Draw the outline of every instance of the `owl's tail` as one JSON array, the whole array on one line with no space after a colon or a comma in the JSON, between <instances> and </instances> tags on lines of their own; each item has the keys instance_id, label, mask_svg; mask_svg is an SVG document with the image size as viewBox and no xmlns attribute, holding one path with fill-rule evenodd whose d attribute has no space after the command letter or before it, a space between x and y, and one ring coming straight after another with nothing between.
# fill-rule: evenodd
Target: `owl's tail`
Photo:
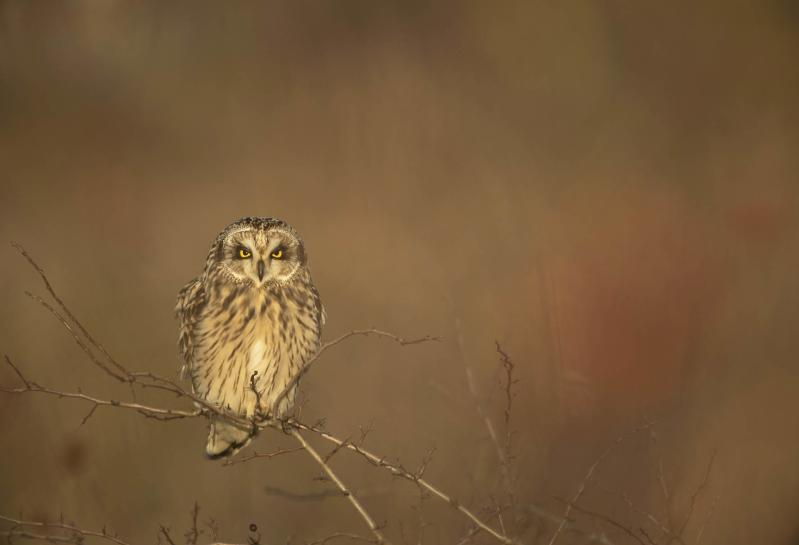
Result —
<instances>
[{"instance_id":1,"label":"owl's tail","mask_svg":"<svg viewBox=\"0 0 799 545\"><path fill-rule=\"evenodd\" d=\"M216 459L233 455L248 444L255 435L257 430L228 422L212 416L210 424L210 429L206 447L206 455L212 459Z\"/></svg>"}]
</instances>

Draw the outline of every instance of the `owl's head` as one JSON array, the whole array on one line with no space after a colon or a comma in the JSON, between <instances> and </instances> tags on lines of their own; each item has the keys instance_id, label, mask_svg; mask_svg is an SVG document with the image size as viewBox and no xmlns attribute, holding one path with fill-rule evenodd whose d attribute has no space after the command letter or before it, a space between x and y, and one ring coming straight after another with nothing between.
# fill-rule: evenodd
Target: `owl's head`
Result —
<instances>
[{"instance_id":1,"label":"owl's head","mask_svg":"<svg viewBox=\"0 0 799 545\"><path fill-rule=\"evenodd\" d=\"M300 269L306 265L306 257L303 243L293 228L281 220L270 218L247 217L241 219L227 227L217 238L211 251L214 264L236 282L250 284L254 287L261 287L271 284L282 284L290 281Z\"/></svg>"}]
</instances>

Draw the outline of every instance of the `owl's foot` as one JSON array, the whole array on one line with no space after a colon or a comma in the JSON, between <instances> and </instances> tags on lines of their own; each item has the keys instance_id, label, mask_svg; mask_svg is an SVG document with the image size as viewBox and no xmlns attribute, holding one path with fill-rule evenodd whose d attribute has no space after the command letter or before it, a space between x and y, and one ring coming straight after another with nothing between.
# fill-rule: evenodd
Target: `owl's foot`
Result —
<instances>
[{"instance_id":1,"label":"owl's foot","mask_svg":"<svg viewBox=\"0 0 799 545\"><path fill-rule=\"evenodd\" d=\"M296 428L296 426L293 421L291 417L283 418L277 420L283 433L288 434L286 435L291 435Z\"/></svg>"}]
</instances>

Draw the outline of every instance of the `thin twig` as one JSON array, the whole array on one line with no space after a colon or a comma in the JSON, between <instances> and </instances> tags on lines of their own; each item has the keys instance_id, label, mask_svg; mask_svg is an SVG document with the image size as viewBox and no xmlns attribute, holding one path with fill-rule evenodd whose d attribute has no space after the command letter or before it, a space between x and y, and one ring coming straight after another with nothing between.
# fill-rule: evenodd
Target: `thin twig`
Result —
<instances>
[{"instance_id":1,"label":"thin twig","mask_svg":"<svg viewBox=\"0 0 799 545\"><path fill-rule=\"evenodd\" d=\"M129 374L128 370L114 359L101 343L95 340L81 323L68 308L60 297L56 293L43 270L38 264L27 252L22 245L12 241L11 245L18 250L40 276L47 290L73 323L78 327L87 340L102 353L112 365L118 369L123 375L128 376Z\"/></svg>"},{"instance_id":2,"label":"thin twig","mask_svg":"<svg viewBox=\"0 0 799 545\"><path fill-rule=\"evenodd\" d=\"M709 461L702 481L694 492L691 497L689 509L683 522L680 527L678 534L682 536L693 514L698 497L707 485L716 456L716 451L714 451Z\"/></svg>"},{"instance_id":3,"label":"thin twig","mask_svg":"<svg viewBox=\"0 0 799 545\"><path fill-rule=\"evenodd\" d=\"M370 543L375 543L375 539L360 535L351 533L341 532L336 532L321 539L310 542L306 542L306 545L325 545L327 542L338 539L348 539L354 541L358 541Z\"/></svg>"},{"instance_id":4,"label":"thin twig","mask_svg":"<svg viewBox=\"0 0 799 545\"><path fill-rule=\"evenodd\" d=\"M169 528L165 527L162 523L160 526L160 532L166 539L169 544L170 545L176 545L169 533Z\"/></svg>"},{"instance_id":5,"label":"thin twig","mask_svg":"<svg viewBox=\"0 0 799 545\"><path fill-rule=\"evenodd\" d=\"M186 545L196 545L199 536L203 531L198 529L198 516L200 508L199 503L195 500L192 510L190 512L192 524L188 530L184 534Z\"/></svg>"},{"instance_id":6,"label":"thin twig","mask_svg":"<svg viewBox=\"0 0 799 545\"><path fill-rule=\"evenodd\" d=\"M30 384L20 370L16 366L12 361L8 355L4 355L4 358L8 365L13 369L15 373L20 379L22 381L26 388L30 389Z\"/></svg>"},{"instance_id":7,"label":"thin twig","mask_svg":"<svg viewBox=\"0 0 799 545\"><path fill-rule=\"evenodd\" d=\"M432 341L441 341L440 337L428 335L418 338L409 340L391 333L373 328L349 331L334 339L323 344L319 350L287 384L278 394L275 398L269 410L270 414L277 414L277 410L284 398L291 392L301 379L319 359L322 354L328 349L336 345L353 336L368 336L373 335L390 339L402 346L422 343Z\"/></svg>"},{"instance_id":8,"label":"thin twig","mask_svg":"<svg viewBox=\"0 0 799 545\"><path fill-rule=\"evenodd\" d=\"M282 455L304 450L303 447L294 447L296 448L284 449L279 449L275 451L267 453L260 453L254 450L252 454L241 457L232 457L225 460L222 465L227 466L238 464L250 461L254 459L270 459Z\"/></svg>"},{"instance_id":9,"label":"thin twig","mask_svg":"<svg viewBox=\"0 0 799 545\"><path fill-rule=\"evenodd\" d=\"M25 294L34 301L40 304L54 316L63 326L69 333L78 345L86 354L92 362L100 368L106 373L119 381L124 382L128 380L128 375L124 376L117 373L111 369L97 357L86 343L74 329L68 320L49 303L39 296L25 290Z\"/></svg>"},{"instance_id":10,"label":"thin twig","mask_svg":"<svg viewBox=\"0 0 799 545\"><path fill-rule=\"evenodd\" d=\"M555 499L568 505L572 509L583 513L603 521L621 530L634 539L642 545L647 545L634 531L608 516L594 511L589 510L565 499L555 497Z\"/></svg>"},{"instance_id":11,"label":"thin twig","mask_svg":"<svg viewBox=\"0 0 799 545\"><path fill-rule=\"evenodd\" d=\"M460 319L456 317L455 322L459 354L463 363L469 390L474 402L477 413L484 425L491 441L495 448L496 455L498 459L507 492L513 506L515 502L513 498L513 490L510 465L509 451L501 444L493 422L483 407L475 382L472 370L465 355L463 336ZM460 542L468 542L480 528L473 526ZM506 529L500 528L501 535L507 535ZM510 443L508 440L505 447L509 447Z\"/></svg>"},{"instance_id":12,"label":"thin twig","mask_svg":"<svg viewBox=\"0 0 799 545\"><path fill-rule=\"evenodd\" d=\"M513 445L512 443L514 432L511 427L512 407L513 399L515 395L513 392L513 385L519 381L514 378L515 365L509 356L502 348L499 342L495 341L496 349L505 372L505 383L503 389L506 400L504 412L504 424L506 435L503 448L504 454L504 466L503 466L506 482L506 489L512 513L516 514L515 501L514 481L512 473L513 453Z\"/></svg>"},{"instance_id":13,"label":"thin twig","mask_svg":"<svg viewBox=\"0 0 799 545\"><path fill-rule=\"evenodd\" d=\"M565 527L573 508L578 502L586 490L588 483L592 478L600 463L626 438L627 432L617 437L613 443L597 458L589 468L578 489L571 501L566 502L567 506L561 521L551 538L548 545L553 545ZM645 429L649 429L654 423L648 422L627 433L636 433Z\"/></svg>"},{"instance_id":14,"label":"thin twig","mask_svg":"<svg viewBox=\"0 0 799 545\"><path fill-rule=\"evenodd\" d=\"M629 496L625 493L621 493L615 492L597 483L596 487L607 493L620 497L627 505L632 512L646 519L659 529L664 535L684 545L684 542L681 537L670 530L666 524L649 512L637 507Z\"/></svg>"},{"instance_id":15,"label":"thin twig","mask_svg":"<svg viewBox=\"0 0 799 545\"><path fill-rule=\"evenodd\" d=\"M493 422L484 409L475 382L474 376L465 354L462 330L459 318L455 317L455 323L459 353L463 364L467 381L467 385L474 402L476 410L485 427L490 439L495 448L497 457L504 472L507 470L507 460Z\"/></svg>"},{"instance_id":16,"label":"thin twig","mask_svg":"<svg viewBox=\"0 0 799 545\"><path fill-rule=\"evenodd\" d=\"M695 545L699 545L703 536L708 523L709 523L715 511L719 498L719 496L715 496L712 503L707 515L700 528L696 538Z\"/></svg>"}]
</instances>

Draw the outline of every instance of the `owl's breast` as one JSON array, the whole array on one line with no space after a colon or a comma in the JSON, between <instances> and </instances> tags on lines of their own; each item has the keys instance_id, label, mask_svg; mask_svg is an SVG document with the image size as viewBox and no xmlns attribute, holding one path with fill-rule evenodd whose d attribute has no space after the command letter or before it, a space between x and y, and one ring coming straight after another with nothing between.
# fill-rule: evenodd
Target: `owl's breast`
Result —
<instances>
[{"instance_id":1,"label":"owl's breast","mask_svg":"<svg viewBox=\"0 0 799 545\"><path fill-rule=\"evenodd\" d=\"M210 400L248 414L254 407L254 386L264 404L269 403L271 397L277 395L296 374L318 351L321 334L319 319L310 312L310 305L303 304L295 298L279 293L271 293L266 290L232 290L218 294L218 305L208 305L217 310L207 313L198 325L199 339L197 346L193 376L196 390Z\"/></svg>"}]
</instances>

